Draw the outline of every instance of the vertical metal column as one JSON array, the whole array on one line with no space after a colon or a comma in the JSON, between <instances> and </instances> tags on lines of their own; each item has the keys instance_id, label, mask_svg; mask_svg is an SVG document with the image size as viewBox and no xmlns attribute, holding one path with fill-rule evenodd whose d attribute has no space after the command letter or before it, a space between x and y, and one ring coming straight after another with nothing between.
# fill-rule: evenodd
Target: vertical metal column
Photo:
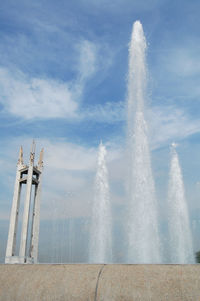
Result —
<instances>
[{"instance_id":1,"label":"vertical metal column","mask_svg":"<svg viewBox=\"0 0 200 301\"><path fill-rule=\"evenodd\" d=\"M14 192L12 205L9 228L7 244L6 253L5 263L9 263L10 262L10 258L15 255L16 239L17 228L18 222L18 216L20 200L21 184L20 182L21 174L20 170L24 167L23 158L23 150L21 146L20 148L19 159L18 159L16 176Z\"/></svg>"},{"instance_id":2,"label":"vertical metal column","mask_svg":"<svg viewBox=\"0 0 200 301\"><path fill-rule=\"evenodd\" d=\"M28 233L29 217L30 209L31 195L32 189L33 169L34 165L35 147L35 143L33 142L31 151L30 155L29 168L28 167L27 185L26 196L24 206L23 220L22 227L21 239L19 256L21 262L26 262L26 253L27 241Z\"/></svg>"},{"instance_id":3,"label":"vertical metal column","mask_svg":"<svg viewBox=\"0 0 200 301\"><path fill-rule=\"evenodd\" d=\"M40 219L39 221L40 213L40 204L41 184L42 179L43 159L43 154L44 150L42 149L40 153L40 157L38 163L38 168L37 168L39 172L38 175L38 183L35 188L35 195L33 211L32 222L31 240L30 245L30 256L35 264L38 260L38 253L39 233L39 225Z\"/></svg>"}]
</instances>

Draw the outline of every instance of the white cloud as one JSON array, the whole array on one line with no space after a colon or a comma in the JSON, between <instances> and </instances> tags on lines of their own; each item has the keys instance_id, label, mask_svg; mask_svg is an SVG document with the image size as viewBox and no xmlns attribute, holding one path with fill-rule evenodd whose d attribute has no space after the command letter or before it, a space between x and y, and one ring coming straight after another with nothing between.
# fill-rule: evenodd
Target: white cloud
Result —
<instances>
[{"instance_id":1,"label":"white cloud","mask_svg":"<svg viewBox=\"0 0 200 301\"><path fill-rule=\"evenodd\" d=\"M97 87L100 82L105 78L110 67L113 63L114 57L117 51L113 52L112 48L107 44L103 42L99 43L94 43L90 41L86 40L82 40L76 44L76 49L79 54L79 59L77 59L76 69L77 75L77 85L85 85L89 83Z\"/></svg>"},{"instance_id":2,"label":"white cloud","mask_svg":"<svg viewBox=\"0 0 200 301\"><path fill-rule=\"evenodd\" d=\"M95 81L96 86L104 77L113 60L113 55L106 45L100 46L93 43L87 40L83 40L76 45L77 53L76 78L72 81L64 82L57 79L45 78L33 78L19 70L15 69L11 70L7 68L0 67L0 103L3 105L4 111L21 118L29 120L37 118L41 119L60 118L68 118L68 120L79 121L87 119L91 120L95 120L99 122L114 122L123 120L121 112L123 111L123 106L122 102L113 104L108 102L104 105L100 105L82 109L80 109L80 103L84 96L84 90L88 80L95 76L97 71L101 71Z\"/></svg>"},{"instance_id":3,"label":"white cloud","mask_svg":"<svg viewBox=\"0 0 200 301\"><path fill-rule=\"evenodd\" d=\"M151 144L153 148L158 148L167 144L171 143L175 141L179 141L193 134L200 132L200 120L192 118L182 109L174 106L161 106L159 107L154 107L149 113L149 120L151 135Z\"/></svg>"},{"instance_id":4,"label":"white cloud","mask_svg":"<svg viewBox=\"0 0 200 301\"><path fill-rule=\"evenodd\" d=\"M49 118L62 117L66 116L71 118L74 116L77 109L77 105L74 94L67 85L61 82L51 79L29 78L21 72L17 71L12 73L6 69L0 68L0 84L1 90L0 101L4 106L6 111L16 116L22 117L26 119L39 118Z\"/></svg>"},{"instance_id":5,"label":"white cloud","mask_svg":"<svg viewBox=\"0 0 200 301\"><path fill-rule=\"evenodd\" d=\"M94 168L96 160L96 149L94 148L85 147L71 143L61 142L51 143L47 141L45 141L46 148L46 152L45 156L48 163L48 167L51 168L63 170L74 171L86 171L91 170Z\"/></svg>"},{"instance_id":6,"label":"white cloud","mask_svg":"<svg viewBox=\"0 0 200 301\"><path fill-rule=\"evenodd\" d=\"M72 206L69 204L73 203L72 209L70 209L71 214L77 215L77 213L81 216L91 214L91 205L94 195L94 178L96 171L96 166L98 149L93 147L84 147L76 144L65 142L57 142L46 140L38 142L44 145L46 150L44 159L45 165L45 169L44 178L45 176L44 189L46 192L44 198L46 205L48 204L49 200L55 198L60 200L62 208L64 202L66 201L66 206ZM122 180L122 174L120 171L123 169L119 165L121 161L119 160L122 156L122 152L117 144L110 145L108 148L107 162L110 176L110 182L113 183L117 180ZM116 173L116 165L119 169L119 173ZM75 210L75 212L71 211Z\"/></svg>"},{"instance_id":7,"label":"white cloud","mask_svg":"<svg viewBox=\"0 0 200 301\"><path fill-rule=\"evenodd\" d=\"M96 46L88 41L84 40L80 43L79 56L77 69L77 77L75 80L68 82L64 82L56 79L46 78L32 78L25 74L19 70L11 70L1 67L0 68L0 102L6 111L18 117L21 117L25 119L30 119L39 118L43 119L52 118L67 118L71 119L77 117L77 112L79 105L79 103L83 95L84 87L88 78L92 76L96 71Z\"/></svg>"},{"instance_id":8,"label":"white cloud","mask_svg":"<svg viewBox=\"0 0 200 301\"><path fill-rule=\"evenodd\" d=\"M164 106L156 106L152 107L147 110L147 117L150 130L150 140L151 146L155 149L166 145L174 141L179 141L188 137L196 133L200 132L200 123L199 119L195 118L188 113L186 108L178 106L178 102L176 102L176 105ZM95 120L97 122L113 123L122 121L125 122L126 118L126 110L125 101L123 102L107 103L103 106L101 105L89 108L85 110L82 116L80 114L80 119Z\"/></svg>"},{"instance_id":9,"label":"white cloud","mask_svg":"<svg viewBox=\"0 0 200 301\"><path fill-rule=\"evenodd\" d=\"M90 77L96 72L97 68L97 48L95 44L87 40L83 40L78 46L80 53L80 57L78 67L78 71L80 76L80 80L83 81L87 80Z\"/></svg>"},{"instance_id":10,"label":"white cloud","mask_svg":"<svg viewBox=\"0 0 200 301\"><path fill-rule=\"evenodd\" d=\"M108 102L103 105L90 106L89 108L84 109L84 112L81 112L79 118L90 120L94 120L97 122L113 123L123 121L125 120L125 102L119 101L121 102Z\"/></svg>"},{"instance_id":11,"label":"white cloud","mask_svg":"<svg viewBox=\"0 0 200 301\"><path fill-rule=\"evenodd\" d=\"M124 102L108 102L102 105L91 106L80 110L79 106L83 91L86 79L94 72L95 68L86 67L85 72L82 65L80 72L81 76L79 81L72 83L66 83L51 79L29 78L24 73L17 71L12 73L8 70L4 68L0 68L0 102L3 106L5 111L22 118L27 119L33 119L37 118L41 119L56 118L67 118L71 120L81 121L86 119L98 122L114 123L116 122L123 121L125 117L124 110Z\"/></svg>"}]
</instances>

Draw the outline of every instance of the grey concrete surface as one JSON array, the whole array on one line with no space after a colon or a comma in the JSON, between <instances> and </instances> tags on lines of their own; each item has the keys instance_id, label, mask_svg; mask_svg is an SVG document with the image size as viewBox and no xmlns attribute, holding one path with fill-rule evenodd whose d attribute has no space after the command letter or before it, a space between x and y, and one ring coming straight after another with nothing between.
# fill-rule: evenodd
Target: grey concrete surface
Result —
<instances>
[{"instance_id":1,"label":"grey concrete surface","mask_svg":"<svg viewBox=\"0 0 200 301\"><path fill-rule=\"evenodd\" d=\"M70 264L52 265L48 264L36 265L0 265L0 301L137 301L167 301L200 301L200 265L109 265Z\"/></svg>"}]
</instances>

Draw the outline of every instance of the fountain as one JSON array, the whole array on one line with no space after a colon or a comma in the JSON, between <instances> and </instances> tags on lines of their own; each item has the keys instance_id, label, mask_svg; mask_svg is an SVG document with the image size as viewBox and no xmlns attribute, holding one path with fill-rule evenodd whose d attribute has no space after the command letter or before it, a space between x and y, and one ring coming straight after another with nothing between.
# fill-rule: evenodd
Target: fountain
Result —
<instances>
[{"instance_id":1,"label":"fountain","mask_svg":"<svg viewBox=\"0 0 200 301\"><path fill-rule=\"evenodd\" d=\"M92 214L92 218L90 238L90 250L89 259L90 263L106 263L111 262L112 247L111 222L111 213L109 193L108 174L107 170L105 156L106 158L106 150L105 146L101 142L99 146L98 156L97 169L95 181L95 193Z\"/></svg>"},{"instance_id":2,"label":"fountain","mask_svg":"<svg viewBox=\"0 0 200 301\"><path fill-rule=\"evenodd\" d=\"M173 143L171 147L171 160L169 184L168 195L168 206L169 218L170 254L170 262L173 263L182 263L180 264L195 263L194 254L192 244L192 238L190 229L188 211L187 204L185 196L183 178L175 143Z\"/></svg>"},{"instance_id":3,"label":"fountain","mask_svg":"<svg viewBox=\"0 0 200 301\"><path fill-rule=\"evenodd\" d=\"M93 206L89 262L103 264L12 264L0 265L0 301L45 300L51 301L56 300L84 301L93 300L97 301L126 300L199 300L200 282L200 265L128 264L105 264L111 261L111 212L109 194L108 176L105 158L106 154L106 148L101 142L99 146L97 171L95 181L95 194ZM158 227L157 207L148 139L148 128L145 119L145 103L146 73L145 58L146 44L141 23L137 20L134 24L130 48L128 94L128 124L127 155L129 167L128 195L129 199L127 221L128 244L127 249L127 262L132 263L157 263L161 261ZM171 246L173 262L186 263L194 261L187 209L181 171L176 150L173 144L169 186L169 199ZM81 233L77 236L80 240Z\"/></svg>"},{"instance_id":4,"label":"fountain","mask_svg":"<svg viewBox=\"0 0 200 301\"><path fill-rule=\"evenodd\" d=\"M128 247L127 262L132 263L159 263L161 259L160 256L160 249L158 229L157 207L153 177L152 173L150 153L148 139L148 129L144 114L145 114L146 71L145 55L146 47L146 42L141 23L137 20L133 26L132 36L129 51L129 63L128 90L127 113L128 113L127 154L129 168L128 175L128 223L127 227L128 239Z\"/></svg>"}]
</instances>

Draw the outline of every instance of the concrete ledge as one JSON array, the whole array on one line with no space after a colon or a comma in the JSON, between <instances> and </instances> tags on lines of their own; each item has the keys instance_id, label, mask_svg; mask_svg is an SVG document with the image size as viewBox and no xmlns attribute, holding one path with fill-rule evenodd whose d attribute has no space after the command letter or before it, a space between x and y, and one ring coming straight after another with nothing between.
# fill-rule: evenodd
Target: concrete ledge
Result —
<instances>
[{"instance_id":1,"label":"concrete ledge","mask_svg":"<svg viewBox=\"0 0 200 301\"><path fill-rule=\"evenodd\" d=\"M166 300L173 301L200 301L200 265L109 265L70 264L53 265L42 264L40 265L0 265L0 301L136 301L158 301Z\"/></svg>"}]
</instances>

